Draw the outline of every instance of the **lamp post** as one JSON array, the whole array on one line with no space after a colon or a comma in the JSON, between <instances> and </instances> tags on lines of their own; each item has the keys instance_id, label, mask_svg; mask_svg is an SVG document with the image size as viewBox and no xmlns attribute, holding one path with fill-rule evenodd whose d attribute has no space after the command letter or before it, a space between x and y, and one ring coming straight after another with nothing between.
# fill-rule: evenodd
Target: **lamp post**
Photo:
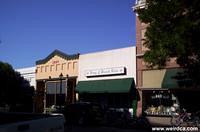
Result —
<instances>
[{"instance_id":1,"label":"lamp post","mask_svg":"<svg viewBox=\"0 0 200 132\"><path fill-rule=\"evenodd\" d=\"M61 100L62 88L62 81L63 75L62 72L59 76L60 82L60 90L59 103L59 107L61 110Z\"/></svg>"}]
</instances>

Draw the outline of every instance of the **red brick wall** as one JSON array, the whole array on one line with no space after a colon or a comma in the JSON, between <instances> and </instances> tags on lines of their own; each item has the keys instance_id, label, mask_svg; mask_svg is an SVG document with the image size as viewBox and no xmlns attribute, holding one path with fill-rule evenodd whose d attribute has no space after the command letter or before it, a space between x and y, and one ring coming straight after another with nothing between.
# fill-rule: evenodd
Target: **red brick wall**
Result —
<instances>
[{"instance_id":1,"label":"red brick wall","mask_svg":"<svg viewBox=\"0 0 200 132\"><path fill-rule=\"evenodd\" d=\"M143 59L143 55L145 51L142 51L142 34L141 32L144 28L145 30L147 26L146 24L142 24L137 16L136 17L136 74L137 78L136 83L136 88L137 88L139 92L140 100L138 102L137 107L138 105L137 110L137 116L140 116L142 113L142 89L140 89L144 86L142 86L143 82L142 72L145 70L152 70L148 68L147 68ZM167 63L165 68L173 68L178 67L180 66L176 64L175 58L173 58L168 62Z\"/></svg>"},{"instance_id":2,"label":"red brick wall","mask_svg":"<svg viewBox=\"0 0 200 132\"><path fill-rule=\"evenodd\" d=\"M137 16L136 17L136 55L137 53L136 62L137 69L136 71L137 77L136 86L137 88L141 88L142 86L142 71L145 70L152 70L148 68L147 68L143 59L143 55L145 52L146 51L142 50L142 36L141 31L145 29L146 29L147 25L148 24L142 24ZM166 63L166 67L164 68L172 68L179 67L179 66L176 62L176 58L171 58L169 62Z\"/></svg>"},{"instance_id":3,"label":"red brick wall","mask_svg":"<svg viewBox=\"0 0 200 132\"><path fill-rule=\"evenodd\" d=\"M138 17L136 15L136 57L137 55L136 59L136 63L137 71L136 70L137 77L136 86L137 88L142 87L142 71L144 68L142 62L143 60L142 55L144 52L142 50L142 38L141 33L142 29L145 29L146 27L146 25L142 24L141 23Z\"/></svg>"}]
</instances>

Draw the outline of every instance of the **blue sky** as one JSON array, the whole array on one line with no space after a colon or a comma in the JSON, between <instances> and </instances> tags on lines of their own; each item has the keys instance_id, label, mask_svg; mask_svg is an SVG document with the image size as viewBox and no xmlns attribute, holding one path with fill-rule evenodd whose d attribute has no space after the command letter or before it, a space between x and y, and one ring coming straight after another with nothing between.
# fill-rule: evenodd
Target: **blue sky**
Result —
<instances>
[{"instance_id":1,"label":"blue sky","mask_svg":"<svg viewBox=\"0 0 200 132\"><path fill-rule=\"evenodd\" d=\"M34 66L36 60L42 59L49 55L53 50L58 49L68 54L81 53L81 54L93 52L124 47L135 45L135 15L131 8L134 4L134 0L0 0L0 41L1 39L0 48L0 60L11 64L15 68Z\"/></svg>"}]
</instances>

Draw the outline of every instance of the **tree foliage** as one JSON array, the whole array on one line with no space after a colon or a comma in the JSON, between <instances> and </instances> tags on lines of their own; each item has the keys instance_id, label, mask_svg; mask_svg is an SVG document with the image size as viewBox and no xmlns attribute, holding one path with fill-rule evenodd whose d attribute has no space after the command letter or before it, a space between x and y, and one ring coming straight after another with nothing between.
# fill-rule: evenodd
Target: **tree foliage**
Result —
<instances>
[{"instance_id":1,"label":"tree foliage","mask_svg":"<svg viewBox=\"0 0 200 132\"><path fill-rule=\"evenodd\" d=\"M20 74L14 70L10 64L2 62L0 62L0 85L1 83L0 90L0 105L2 106L7 105L9 106L11 111L17 111L18 108L18 111L20 107L21 110L20 111L29 111L33 110L29 107L32 107L32 98L34 90L33 87L31 87L28 81L23 78Z\"/></svg>"},{"instance_id":2,"label":"tree foliage","mask_svg":"<svg viewBox=\"0 0 200 132\"><path fill-rule=\"evenodd\" d=\"M200 80L200 1L198 0L146 0L145 8L139 9L135 11L139 14L139 19L144 23L148 24L147 29L145 35L145 41L144 45L151 50L149 50L144 54L144 60L151 66L164 67L169 59L173 57L176 58L177 64L186 69L185 70L185 75L192 79L194 85L199 85L200 83L199 78Z\"/></svg>"}]
</instances>

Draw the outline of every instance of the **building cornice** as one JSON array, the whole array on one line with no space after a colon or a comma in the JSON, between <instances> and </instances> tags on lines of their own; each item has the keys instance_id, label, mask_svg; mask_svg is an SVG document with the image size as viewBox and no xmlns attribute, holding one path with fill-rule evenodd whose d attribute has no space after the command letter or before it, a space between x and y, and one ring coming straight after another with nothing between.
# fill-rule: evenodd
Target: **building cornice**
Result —
<instances>
[{"instance_id":1,"label":"building cornice","mask_svg":"<svg viewBox=\"0 0 200 132\"><path fill-rule=\"evenodd\" d=\"M69 60L78 59L80 54L79 53L71 55L66 54L58 50L54 50L52 53L45 58L40 60L36 61L36 65L43 64L44 64L49 61L52 57L56 56L56 55L64 59Z\"/></svg>"},{"instance_id":2,"label":"building cornice","mask_svg":"<svg viewBox=\"0 0 200 132\"><path fill-rule=\"evenodd\" d=\"M146 4L146 0L136 0L135 2L135 6L134 4L133 9L134 11L138 9L139 7L139 9L144 8Z\"/></svg>"}]
</instances>

